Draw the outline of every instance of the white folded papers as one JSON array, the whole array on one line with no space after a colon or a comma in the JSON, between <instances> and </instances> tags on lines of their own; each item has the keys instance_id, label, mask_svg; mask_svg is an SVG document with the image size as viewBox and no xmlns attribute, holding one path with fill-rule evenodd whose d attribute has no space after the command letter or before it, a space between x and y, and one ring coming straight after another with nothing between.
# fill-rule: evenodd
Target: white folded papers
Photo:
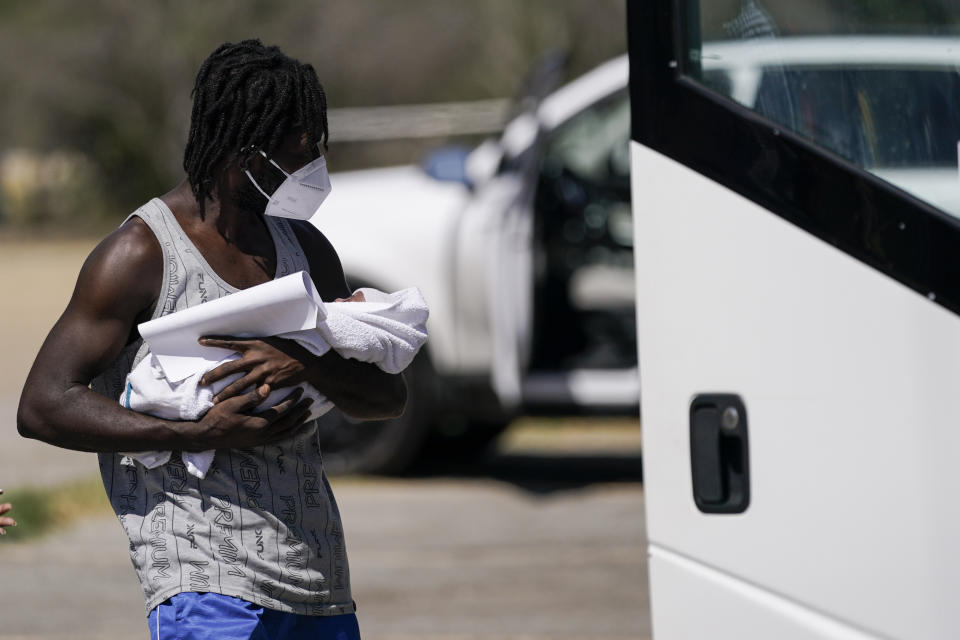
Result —
<instances>
[{"instance_id":1,"label":"white folded papers","mask_svg":"<svg viewBox=\"0 0 960 640\"><path fill-rule=\"evenodd\" d=\"M160 363L169 382L178 382L231 354L229 350L202 346L197 342L201 336L222 335L241 337L259 337L272 336L287 332L316 328L319 322L325 319L323 304L309 275L302 271L140 324L138 330Z\"/></svg>"}]
</instances>

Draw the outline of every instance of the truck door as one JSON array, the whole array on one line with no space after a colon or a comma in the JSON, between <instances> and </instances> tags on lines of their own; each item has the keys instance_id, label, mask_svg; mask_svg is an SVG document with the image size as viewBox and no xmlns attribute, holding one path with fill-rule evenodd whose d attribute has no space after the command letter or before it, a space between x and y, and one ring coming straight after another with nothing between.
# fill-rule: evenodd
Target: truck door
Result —
<instances>
[{"instance_id":1,"label":"truck door","mask_svg":"<svg viewBox=\"0 0 960 640\"><path fill-rule=\"evenodd\" d=\"M466 370L489 371L493 389L507 408L514 409L521 399L521 381L530 335L532 300L532 176L536 166L536 140L540 135L538 123L533 115L519 117L506 132L521 138L519 155L512 157L509 149L496 151L496 156L505 165L474 187L474 195L460 217L456 232L454 260L456 265L454 293L458 312L458 343L462 368ZM474 154L486 152L485 147Z\"/></svg>"},{"instance_id":2,"label":"truck door","mask_svg":"<svg viewBox=\"0 0 960 640\"><path fill-rule=\"evenodd\" d=\"M454 237L454 291L458 320L458 347L461 370L468 372L489 371L493 390L507 409L514 409L521 402L523 373L529 358L532 323L533 295L533 203L542 150L544 130L537 111L545 96L557 86L565 71L565 56L556 54L544 57L526 77L514 114L499 140L485 143L471 154L466 166L474 194L461 216Z\"/></svg>"},{"instance_id":3,"label":"truck door","mask_svg":"<svg viewBox=\"0 0 960 640\"><path fill-rule=\"evenodd\" d=\"M637 398L636 347L628 144L630 121L626 56L606 62L540 100L535 100L508 125L496 148L499 170L473 181L474 196L460 218L457 236L457 289L461 353L476 366L488 362L496 392L503 401L537 411L586 411L635 413ZM489 143L474 151L469 162L486 158Z\"/></svg>"},{"instance_id":4,"label":"truck door","mask_svg":"<svg viewBox=\"0 0 960 640\"><path fill-rule=\"evenodd\" d=\"M801 0L650 0L628 2L632 124L631 158L646 512L649 544L653 634L656 640L715 638L957 638L960 634L954 594L960 593L960 516L956 462L960 441L956 398L960 384L960 223L947 212L960 189L957 167L960 39L950 33L958 19L956 4Z\"/></svg>"}]
</instances>

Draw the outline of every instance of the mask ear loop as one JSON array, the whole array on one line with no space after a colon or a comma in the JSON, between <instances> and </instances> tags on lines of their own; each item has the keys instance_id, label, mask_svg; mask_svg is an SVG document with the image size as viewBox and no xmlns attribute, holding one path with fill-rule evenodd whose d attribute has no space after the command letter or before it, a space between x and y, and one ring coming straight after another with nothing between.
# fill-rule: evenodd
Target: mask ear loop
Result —
<instances>
[{"instance_id":1,"label":"mask ear loop","mask_svg":"<svg viewBox=\"0 0 960 640\"><path fill-rule=\"evenodd\" d=\"M268 194L263 190L252 176L247 168L243 167L244 172L258 191L269 200L272 200L272 196ZM273 160L269 158L263 150L258 150L260 154L272 164L288 178L290 178L290 174L285 171Z\"/></svg>"},{"instance_id":2,"label":"mask ear loop","mask_svg":"<svg viewBox=\"0 0 960 640\"><path fill-rule=\"evenodd\" d=\"M269 200L272 200L272 197L263 190L252 176L248 170L244 169L245 173L250 180L254 186L263 196Z\"/></svg>"}]
</instances>

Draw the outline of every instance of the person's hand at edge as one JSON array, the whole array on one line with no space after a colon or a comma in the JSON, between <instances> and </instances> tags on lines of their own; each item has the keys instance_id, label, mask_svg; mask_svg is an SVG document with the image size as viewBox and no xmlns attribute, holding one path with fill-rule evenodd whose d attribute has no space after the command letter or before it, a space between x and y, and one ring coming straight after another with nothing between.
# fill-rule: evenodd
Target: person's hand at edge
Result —
<instances>
[{"instance_id":1,"label":"person's hand at edge","mask_svg":"<svg viewBox=\"0 0 960 640\"><path fill-rule=\"evenodd\" d=\"M12 510L12 505L9 503L0 504L0 535L5 535L6 531L4 528L18 525L13 518L2 515ZM0 494L4 493L2 489L0 489Z\"/></svg>"}]
</instances>

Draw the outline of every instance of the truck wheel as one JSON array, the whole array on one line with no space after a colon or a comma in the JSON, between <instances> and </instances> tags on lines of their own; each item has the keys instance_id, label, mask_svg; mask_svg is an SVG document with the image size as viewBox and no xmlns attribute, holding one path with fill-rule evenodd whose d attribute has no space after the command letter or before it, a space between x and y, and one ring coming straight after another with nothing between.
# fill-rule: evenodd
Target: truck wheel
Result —
<instances>
[{"instance_id":1,"label":"truck wheel","mask_svg":"<svg viewBox=\"0 0 960 640\"><path fill-rule=\"evenodd\" d=\"M338 409L334 409L319 419L319 440L326 472L332 475L357 473L394 474L406 471L416 459L425 441L433 420L435 403L435 376L427 354L423 349L404 373L408 394L405 411L400 417L386 420L362 421L346 417Z\"/></svg>"},{"instance_id":2,"label":"truck wheel","mask_svg":"<svg viewBox=\"0 0 960 640\"><path fill-rule=\"evenodd\" d=\"M443 464L461 464L473 462L489 451L493 443L510 424L510 419L505 417L501 420L471 421L467 423L467 427L464 432L456 435L446 435L440 429L432 430L426 439L420 458L425 465L434 465L439 461Z\"/></svg>"}]
</instances>

